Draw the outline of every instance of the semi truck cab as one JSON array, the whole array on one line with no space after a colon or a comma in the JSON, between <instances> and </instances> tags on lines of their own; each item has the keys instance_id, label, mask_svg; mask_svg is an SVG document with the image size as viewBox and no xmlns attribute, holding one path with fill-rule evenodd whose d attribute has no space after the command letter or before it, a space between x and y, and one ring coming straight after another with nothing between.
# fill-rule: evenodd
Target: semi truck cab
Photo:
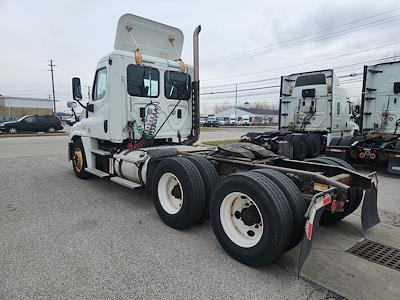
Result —
<instances>
[{"instance_id":1,"label":"semi truck cab","mask_svg":"<svg viewBox=\"0 0 400 300\"><path fill-rule=\"evenodd\" d=\"M193 67L184 63L181 58L183 42L183 34L181 30L136 16L128 14L120 18L115 39L114 50L102 58L97 65L93 83L92 95L87 107L88 112L87 117L74 125L71 129L70 137L77 135L114 143L123 143L129 139L133 141L142 137L144 132L149 138L146 142L153 142L164 144L192 140L196 135L197 123L193 115L197 115L197 111L193 105L192 83L194 78ZM75 79L73 90L78 92L77 98L81 98L80 91L80 80Z\"/></svg>"},{"instance_id":2,"label":"semi truck cab","mask_svg":"<svg viewBox=\"0 0 400 300\"><path fill-rule=\"evenodd\" d=\"M321 71L294 74L281 77L280 120L280 129L286 129L296 131L321 132L337 135L346 134L351 131L358 130L358 125L352 121L352 113L350 109L350 99L346 90L339 85L339 82L333 70L323 70Z\"/></svg>"},{"instance_id":3,"label":"semi truck cab","mask_svg":"<svg viewBox=\"0 0 400 300\"><path fill-rule=\"evenodd\" d=\"M337 137L331 140L326 150L327 155L340 158L354 164L387 165L387 172L400 175L400 65L400 61L376 64L364 67L361 107L358 118L360 126L360 132L353 136L343 137Z\"/></svg>"},{"instance_id":4,"label":"semi truck cab","mask_svg":"<svg viewBox=\"0 0 400 300\"><path fill-rule=\"evenodd\" d=\"M281 77L280 94L279 121L279 130L271 132L266 132L262 134L250 132L241 137L241 141L254 143L265 147L269 150L282 155L299 160L303 160L306 158L315 158L323 151L332 138L344 136L350 136L360 129L354 121L352 109L352 104L346 90L339 85L339 82L333 70L326 70L298 73Z\"/></svg>"}]
</instances>

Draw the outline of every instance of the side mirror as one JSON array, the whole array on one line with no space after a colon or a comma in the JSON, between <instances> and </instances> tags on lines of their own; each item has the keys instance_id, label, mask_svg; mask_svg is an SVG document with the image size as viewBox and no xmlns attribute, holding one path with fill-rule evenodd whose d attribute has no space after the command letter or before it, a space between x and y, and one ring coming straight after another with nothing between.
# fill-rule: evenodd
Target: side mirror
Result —
<instances>
[{"instance_id":1,"label":"side mirror","mask_svg":"<svg viewBox=\"0 0 400 300\"><path fill-rule=\"evenodd\" d=\"M76 108L77 107L77 103L74 101L68 101L67 103L67 107L71 108L72 109Z\"/></svg>"},{"instance_id":2,"label":"side mirror","mask_svg":"<svg viewBox=\"0 0 400 300\"><path fill-rule=\"evenodd\" d=\"M74 77L72 80L72 85L73 99L77 101L81 101L82 99L81 87L81 83L80 78Z\"/></svg>"}]
</instances>

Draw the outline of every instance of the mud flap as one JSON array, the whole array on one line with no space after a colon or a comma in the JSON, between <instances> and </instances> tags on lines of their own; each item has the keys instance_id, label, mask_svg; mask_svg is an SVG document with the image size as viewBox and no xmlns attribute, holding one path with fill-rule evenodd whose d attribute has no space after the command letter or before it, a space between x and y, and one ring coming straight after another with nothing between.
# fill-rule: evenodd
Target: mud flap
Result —
<instances>
[{"instance_id":1,"label":"mud flap","mask_svg":"<svg viewBox=\"0 0 400 300\"><path fill-rule=\"evenodd\" d=\"M363 202L361 216L362 227L364 231L365 231L381 222L378 214L377 205L377 189L378 183L377 176L373 172L371 181L372 185L371 189L365 192Z\"/></svg>"},{"instance_id":2,"label":"mud flap","mask_svg":"<svg viewBox=\"0 0 400 300\"><path fill-rule=\"evenodd\" d=\"M302 268L311 250L313 236L316 234L317 227L319 226L319 221L321 217L326 206L332 202L332 194L335 189L336 188L332 188L328 190L314 195L308 208L305 216L307 219L305 226L305 233L301 245L298 264L298 279Z\"/></svg>"}]
</instances>

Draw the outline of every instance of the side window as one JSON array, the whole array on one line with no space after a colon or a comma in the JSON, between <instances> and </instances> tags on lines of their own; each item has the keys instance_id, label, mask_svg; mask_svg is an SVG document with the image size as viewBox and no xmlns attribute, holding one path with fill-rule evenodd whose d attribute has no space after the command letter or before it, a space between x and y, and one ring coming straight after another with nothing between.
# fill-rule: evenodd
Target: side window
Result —
<instances>
[{"instance_id":1,"label":"side window","mask_svg":"<svg viewBox=\"0 0 400 300\"><path fill-rule=\"evenodd\" d=\"M150 67L131 64L127 68L127 88L129 96L148 97L155 98L159 96L159 73L158 69Z\"/></svg>"},{"instance_id":2,"label":"side window","mask_svg":"<svg viewBox=\"0 0 400 300\"><path fill-rule=\"evenodd\" d=\"M56 116L51 116L50 118L49 116L49 121L53 123L59 123L60 121L60 119Z\"/></svg>"},{"instance_id":3,"label":"side window","mask_svg":"<svg viewBox=\"0 0 400 300\"><path fill-rule=\"evenodd\" d=\"M93 100L98 100L104 98L107 88L107 70L106 68L102 68L97 71L96 74L94 87Z\"/></svg>"},{"instance_id":4,"label":"side window","mask_svg":"<svg viewBox=\"0 0 400 300\"><path fill-rule=\"evenodd\" d=\"M164 87L165 97L169 99L185 100L189 100L191 96L191 79L189 74L180 72L172 71L166 71L164 75Z\"/></svg>"},{"instance_id":5,"label":"side window","mask_svg":"<svg viewBox=\"0 0 400 300\"><path fill-rule=\"evenodd\" d=\"M48 118L47 120L47 117L43 116L38 116L37 118L38 122L43 123L47 122Z\"/></svg>"},{"instance_id":6,"label":"side window","mask_svg":"<svg viewBox=\"0 0 400 300\"><path fill-rule=\"evenodd\" d=\"M340 102L337 102L337 115L340 115Z\"/></svg>"},{"instance_id":7,"label":"side window","mask_svg":"<svg viewBox=\"0 0 400 300\"><path fill-rule=\"evenodd\" d=\"M24 119L25 124L26 123L32 123L36 122L36 117L34 116L30 116Z\"/></svg>"}]
</instances>

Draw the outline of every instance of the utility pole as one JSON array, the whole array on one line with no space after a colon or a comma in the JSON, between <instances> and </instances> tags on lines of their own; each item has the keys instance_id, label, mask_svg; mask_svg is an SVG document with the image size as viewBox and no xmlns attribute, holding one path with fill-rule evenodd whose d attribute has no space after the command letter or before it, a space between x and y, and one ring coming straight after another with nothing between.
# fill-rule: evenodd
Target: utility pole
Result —
<instances>
[{"instance_id":1,"label":"utility pole","mask_svg":"<svg viewBox=\"0 0 400 300\"><path fill-rule=\"evenodd\" d=\"M53 112L55 116L56 114L56 109L55 96L54 79L53 70L54 72L53 67L55 67L54 63L53 65L53 61L51 58L50 62L49 66L50 66L51 77L52 81L52 85L53 101Z\"/></svg>"},{"instance_id":2,"label":"utility pole","mask_svg":"<svg viewBox=\"0 0 400 300\"><path fill-rule=\"evenodd\" d=\"M237 97L237 82L235 85L235 125L237 125L237 104L238 106Z\"/></svg>"}]
</instances>

